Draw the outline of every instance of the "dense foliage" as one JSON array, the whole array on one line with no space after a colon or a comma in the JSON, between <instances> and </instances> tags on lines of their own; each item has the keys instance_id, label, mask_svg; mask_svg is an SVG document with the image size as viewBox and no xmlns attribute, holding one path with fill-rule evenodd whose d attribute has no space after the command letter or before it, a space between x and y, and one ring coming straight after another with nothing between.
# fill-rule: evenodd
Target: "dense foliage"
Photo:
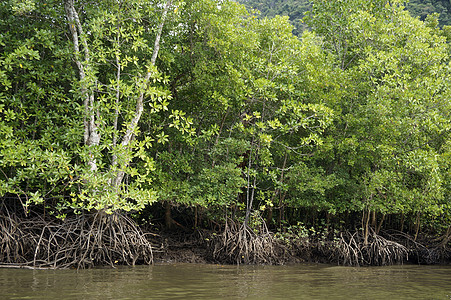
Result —
<instances>
[{"instance_id":1,"label":"dense foliage","mask_svg":"<svg viewBox=\"0 0 451 300\"><path fill-rule=\"evenodd\" d=\"M440 15L439 20L440 25L451 25L451 5L450 1L444 0L410 0L406 6L409 11L413 15L418 17L422 20L425 20L427 16L436 13Z\"/></svg>"},{"instance_id":2,"label":"dense foliage","mask_svg":"<svg viewBox=\"0 0 451 300\"><path fill-rule=\"evenodd\" d=\"M271 18L277 15L288 16L291 24L295 27L293 34L298 35L304 30L306 26L303 20L305 13L311 10L311 4L315 1L305 0L242 0L238 2L245 4L250 9L256 9L260 11L262 16L269 17ZM442 26L447 25L451 25L451 3L447 0L412 0L408 1L403 1L407 9L412 15L419 18L424 21L428 15L439 14L439 24Z\"/></svg>"},{"instance_id":3,"label":"dense foliage","mask_svg":"<svg viewBox=\"0 0 451 300\"><path fill-rule=\"evenodd\" d=\"M417 235L421 232L444 233L451 224L451 123L450 48L439 20L433 15L422 20L412 17L400 1L364 0L316 0L311 3L305 22L310 29L295 37L288 17L260 18L234 1L192 0L183 2L151 0L97 1L74 0L58 1L11 0L0 3L0 205L19 205L28 213L32 205L60 217L85 211L132 212L142 223L166 215L166 227L222 224L229 218L256 228L263 223L273 228L284 228L304 222L318 225L320 219L339 228L362 228L367 235L370 228L378 231L385 226ZM170 214L175 206L186 213L183 222ZM301 1L289 4L302 10L308 5Z\"/></svg>"}]
</instances>

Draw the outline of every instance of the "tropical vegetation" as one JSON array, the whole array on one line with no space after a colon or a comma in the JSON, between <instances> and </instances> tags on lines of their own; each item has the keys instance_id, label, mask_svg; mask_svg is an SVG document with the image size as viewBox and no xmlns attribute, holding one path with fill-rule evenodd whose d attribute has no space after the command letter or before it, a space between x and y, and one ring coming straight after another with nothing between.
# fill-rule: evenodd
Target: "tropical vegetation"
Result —
<instances>
[{"instance_id":1,"label":"tropical vegetation","mask_svg":"<svg viewBox=\"0 0 451 300\"><path fill-rule=\"evenodd\" d=\"M315 244L316 249L348 264L383 264L406 260L410 245L433 261L449 259L451 232L451 138L450 31L436 13L415 19L398 0L313 0L302 22L306 25L294 35L288 16L263 17L233 1L194 0L184 1L137 0L63 1L8 0L0 3L0 232L0 262L14 265L52 267L85 267L100 264L152 262L152 238L144 232L156 227L186 231L208 229L217 231L208 240L214 259L239 263L276 263L289 251Z\"/></svg>"}]
</instances>

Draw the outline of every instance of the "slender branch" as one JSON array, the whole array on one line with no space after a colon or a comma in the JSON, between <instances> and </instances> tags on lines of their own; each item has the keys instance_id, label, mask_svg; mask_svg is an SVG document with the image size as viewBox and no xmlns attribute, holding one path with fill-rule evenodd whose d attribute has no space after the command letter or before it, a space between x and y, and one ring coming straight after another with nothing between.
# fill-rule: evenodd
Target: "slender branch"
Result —
<instances>
[{"instance_id":1,"label":"slender branch","mask_svg":"<svg viewBox=\"0 0 451 300\"><path fill-rule=\"evenodd\" d=\"M171 4L172 4L172 0L168 0L165 5L160 24L159 23L158 30L154 45L154 49L151 60L151 64L154 65L155 65L158 54L160 47L160 42L163 28L167 15L168 10Z\"/></svg>"},{"instance_id":2,"label":"slender branch","mask_svg":"<svg viewBox=\"0 0 451 300\"><path fill-rule=\"evenodd\" d=\"M152 67L151 69L150 67L144 78L140 95L138 97L135 110L135 114L130 123L123 137L121 144L125 148L127 148L133 139L135 131L144 109L143 101L146 87L153 73ZM167 17L167 13L171 4L172 4L172 0L168 0L165 4L160 23L158 26L157 34L155 39L154 48L151 60L151 67L155 66L156 61L160 47L160 43L163 27ZM121 183L125 174L124 170L119 171L115 179L115 186L119 186ZM127 167L128 163L122 167L124 168Z\"/></svg>"},{"instance_id":3,"label":"slender branch","mask_svg":"<svg viewBox=\"0 0 451 300\"><path fill-rule=\"evenodd\" d=\"M112 145L113 149L116 147L117 143L117 136L119 111L120 89L121 69L121 65L118 54L117 56L116 54L116 63L117 71L116 78L117 82L116 91L116 97L115 101L116 103L115 114L113 124L113 134ZM112 157L112 166L115 166L117 163L117 156L115 153ZM119 46L120 42L120 31L118 27L117 34L117 43Z\"/></svg>"}]
</instances>

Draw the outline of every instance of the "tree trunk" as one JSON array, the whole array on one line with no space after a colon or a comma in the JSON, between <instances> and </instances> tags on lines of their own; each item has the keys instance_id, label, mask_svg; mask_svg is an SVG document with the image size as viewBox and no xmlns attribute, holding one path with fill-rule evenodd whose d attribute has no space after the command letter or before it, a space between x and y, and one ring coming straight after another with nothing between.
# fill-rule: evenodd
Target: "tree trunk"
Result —
<instances>
[{"instance_id":1,"label":"tree trunk","mask_svg":"<svg viewBox=\"0 0 451 300\"><path fill-rule=\"evenodd\" d=\"M383 223L385 219L386 215L384 214L383 213L381 220L378 225L376 230L376 234L379 234L380 231Z\"/></svg>"},{"instance_id":2,"label":"tree trunk","mask_svg":"<svg viewBox=\"0 0 451 300\"><path fill-rule=\"evenodd\" d=\"M401 225L400 227L400 231L403 232L404 228L404 213L401 213L401 217L400 221Z\"/></svg>"},{"instance_id":3,"label":"tree trunk","mask_svg":"<svg viewBox=\"0 0 451 300\"><path fill-rule=\"evenodd\" d=\"M272 223L273 213L273 208L271 205L268 209L268 214L266 219L266 223L269 228L271 223Z\"/></svg>"},{"instance_id":4,"label":"tree trunk","mask_svg":"<svg viewBox=\"0 0 451 300\"><path fill-rule=\"evenodd\" d=\"M364 238L364 245L366 246L368 245L369 227L370 215L370 211L368 208L368 210L365 214L365 210L363 210L362 223L365 223L363 224Z\"/></svg>"},{"instance_id":5,"label":"tree trunk","mask_svg":"<svg viewBox=\"0 0 451 300\"><path fill-rule=\"evenodd\" d=\"M170 201L166 201L165 204L165 225L166 229L171 230L173 227L174 222L172 218L171 211L171 205Z\"/></svg>"},{"instance_id":6,"label":"tree trunk","mask_svg":"<svg viewBox=\"0 0 451 300\"><path fill-rule=\"evenodd\" d=\"M371 213L371 226L374 228L378 227L377 226L377 215L375 210L374 209Z\"/></svg>"},{"instance_id":7,"label":"tree trunk","mask_svg":"<svg viewBox=\"0 0 451 300\"><path fill-rule=\"evenodd\" d=\"M76 9L75 9L73 0L66 0L65 5L66 17L68 21L72 40L74 47L74 60L79 72L80 81L83 83L86 77L86 68L90 68L90 56L88 44L84 36L83 29ZM96 112L94 108L94 95L92 89L96 82L90 82L88 87L84 82L81 89L84 100L84 117L83 121L84 127L84 144L90 148L93 146L99 145L101 137L98 131L96 120ZM97 163L92 150L89 154L88 164L91 171L97 171ZM83 53L80 48L80 43L83 45Z\"/></svg>"},{"instance_id":8,"label":"tree trunk","mask_svg":"<svg viewBox=\"0 0 451 300\"><path fill-rule=\"evenodd\" d=\"M420 212L418 212L416 217L415 228L415 232L414 241L418 240L417 239L420 227Z\"/></svg>"}]
</instances>

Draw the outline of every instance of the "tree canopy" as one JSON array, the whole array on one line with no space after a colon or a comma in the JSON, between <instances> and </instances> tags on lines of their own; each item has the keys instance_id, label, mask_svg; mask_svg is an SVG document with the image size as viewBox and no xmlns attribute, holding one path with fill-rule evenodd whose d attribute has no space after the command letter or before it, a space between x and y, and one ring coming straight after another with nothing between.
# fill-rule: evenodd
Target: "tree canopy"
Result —
<instances>
[{"instance_id":1,"label":"tree canopy","mask_svg":"<svg viewBox=\"0 0 451 300\"><path fill-rule=\"evenodd\" d=\"M400 1L348 0L297 2L245 3L262 10L263 17L233 1L193 0L183 2L151 0L96 1L78 0L52 1L10 0L0 3L0 196L3 202L11 201L28 212L31 206L40 207L61 218L84 211L123 212L150 219L153 204L165 204L168 227L172 221L171 207L181 207L190 211L195 227L200 217L219 223L233 217L247 225L264 222L274 228L315 219L319 215L347 227L380 228L387 217L392 215L391 226L402 231L407 221L416 235L423 229L441 233L451 223L450 51L444 16L413 17ZM293 34L292 18L299 18L309 8L303 21L308 29ZM419 2L412 1L407 8L415 12ZM289 11L288 16L264 17Z\"/></svg>"},{"instance_id":2,"label":"tree canopy","mask_svg":"<svg viewBox=\"0 0 451 300\"><path fill-rule=\"evenodd\" d=\"M292 31L295 35L299 35L307 27L303 21L305 13L311 10L312 4L315 1L305 0L241 0L240 2L250 9L255 9L261 12L262 16L271 18L277 15L288 16L291 24L296 28ZM403 1L406 10L408 10L412 15L419 18L423 21L430 15L436 14L440 15L438 19L440 26L447 26L451 25L451 3L447 0L412 0L408 1Z\"/></svg>"}]
</instances>

